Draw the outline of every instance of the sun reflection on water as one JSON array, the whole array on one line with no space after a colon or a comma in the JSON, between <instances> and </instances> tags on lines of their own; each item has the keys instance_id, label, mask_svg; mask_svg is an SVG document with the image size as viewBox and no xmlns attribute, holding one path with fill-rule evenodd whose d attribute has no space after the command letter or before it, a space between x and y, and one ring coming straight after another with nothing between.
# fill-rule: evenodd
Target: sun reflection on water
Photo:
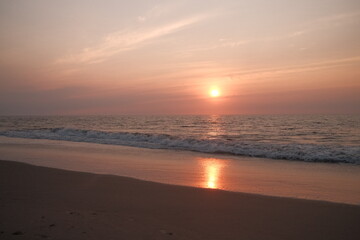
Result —
<instances>
[{"instance_id":1,"label":"sun reflection on water","mask_svg":"<svg viewBox=\"0 0 360 240\"><path fill-rule=\"evenodd\" d=\"M221 188L221 182L220 184L221 176L221 171L223 167L223 164L221 160L213 158L199 158L199 160L202 166L203 175L204 177L203 181L201 185L202 187L207 188L216 189Z\"/></svg>"}]
</instances>

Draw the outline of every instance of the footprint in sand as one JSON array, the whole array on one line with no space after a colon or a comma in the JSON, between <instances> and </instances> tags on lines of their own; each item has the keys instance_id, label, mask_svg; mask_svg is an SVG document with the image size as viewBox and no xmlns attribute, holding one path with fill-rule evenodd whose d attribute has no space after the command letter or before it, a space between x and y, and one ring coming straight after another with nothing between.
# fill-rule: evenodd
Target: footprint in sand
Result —
<instances>
[{"instance_id":1,"label":"footprint in sand","mask_svg":"<svg viewBox=\"0 0 360 240\"><path fill-rule=\"evenodd\" d=\"M24 235L24 233L20 231L15 231L17 232L13 232L12 235Z\"/></svg>"},{"instance_id":2,"label":"footprint in sand","mask_svg":"<svg viewBox=\"0 0 360 240\"><path fill-rule=\"evenodd\" d=\"M168 232L165 230L164 230L159 231L163 234L165 234L171 236L174 234L172 232Z\"/></svg>"}]
</instances>

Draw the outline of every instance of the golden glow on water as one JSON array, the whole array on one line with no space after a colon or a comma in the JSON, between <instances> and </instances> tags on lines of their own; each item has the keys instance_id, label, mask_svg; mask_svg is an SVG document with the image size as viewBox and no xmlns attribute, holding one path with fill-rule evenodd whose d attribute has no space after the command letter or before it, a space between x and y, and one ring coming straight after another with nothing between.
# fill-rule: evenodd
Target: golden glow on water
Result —
<instances>
[{"instance_id":1,"label":"golden glow on water","mask_svg":"<svg viewBox=\"0 0 360 240\"><path fill-rule=\"evenodd\" d=\"M223 129L222 131L221 126L223 123L221 119L221 116L217 115L210 115L208 119L209 125L208 123L209 128L207 134L208 135L212 137L215 137L223 132Z\"/></svg>"},{"instance_id":2,"label":"golden glow on water","mask_svg":"<svg viewBox=\"0 0 360 240\"><path fill-rule=\"evenodd\" d=\"M223 167L223 164L221 160L213 158L200 158L198 159L201 163L203 174L203 180L201 184L202 187L207 188L216 189L221 188L221 171Z\"/></svg>"},{"instance_id":3,"label":"golden glow on water","mask_svg":"<svg viewBox=\"0 0 360 240\"><path fill-rule=\"evenodd\" d=\"M216 181L217 183L217 174L218 176L217 171L218 173L216 166L208 166L207 172L208 176L207 187L210 188L216 188L217 186Z\"/></svg>"}]
</instances>

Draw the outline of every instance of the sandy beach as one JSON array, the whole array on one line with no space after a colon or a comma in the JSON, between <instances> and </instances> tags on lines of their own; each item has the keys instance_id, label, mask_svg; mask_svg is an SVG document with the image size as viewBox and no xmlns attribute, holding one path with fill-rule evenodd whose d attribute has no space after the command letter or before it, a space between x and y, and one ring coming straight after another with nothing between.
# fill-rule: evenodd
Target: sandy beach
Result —
<instances>
[{"instance_id":1,"label":"sandy beach","mask_svg":"<svg viewBox=\"0 0 360 240\"><path fill-rule=\"evenodd\" d=\"M219 190L176 186L137 180L125 177L68 171L36 166L16 162L0 161L0 225L1 239L358 239L360 235L358 224L360 220L360 206L316 201L271 197L241 193L228 192Z\"/></svg>"}]
</instances>

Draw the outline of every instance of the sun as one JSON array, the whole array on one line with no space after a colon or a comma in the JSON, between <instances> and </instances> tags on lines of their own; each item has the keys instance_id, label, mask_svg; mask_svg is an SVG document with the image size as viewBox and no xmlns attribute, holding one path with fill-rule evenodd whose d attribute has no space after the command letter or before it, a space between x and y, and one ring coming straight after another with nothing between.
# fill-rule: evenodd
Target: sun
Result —
<instances>
[{"instance_id":1,"label":"sun","mask_svg":"<svg viewBox=\"0 0 360 240\"><path fill-rule=\"evenodd\" d=\"M210 92L210 96L213 97L217 97L221 94L220 93L218 89L212 89Z\"/></svg>"}]
</instances>

